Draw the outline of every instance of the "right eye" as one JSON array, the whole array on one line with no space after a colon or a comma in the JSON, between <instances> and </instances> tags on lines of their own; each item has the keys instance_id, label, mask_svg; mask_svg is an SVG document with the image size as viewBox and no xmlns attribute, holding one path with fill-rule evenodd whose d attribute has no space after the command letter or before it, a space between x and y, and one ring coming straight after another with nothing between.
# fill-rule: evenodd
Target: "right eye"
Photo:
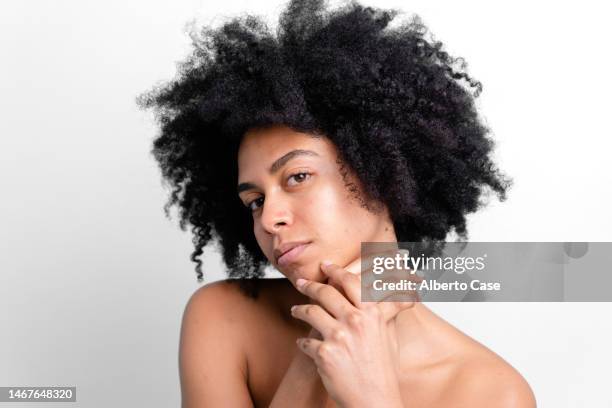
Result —
<instances>
[{"instance_id":1,"label":"right eye","mask_svg":"<svg viewBox=\"0 0 612 408\"><path fill-rule=\"evenodd\" d=\"M258 209L263 203L263 197L260 197L250 202L246 205L251 211L254 211Z\"/></svg>"}]
</instances>

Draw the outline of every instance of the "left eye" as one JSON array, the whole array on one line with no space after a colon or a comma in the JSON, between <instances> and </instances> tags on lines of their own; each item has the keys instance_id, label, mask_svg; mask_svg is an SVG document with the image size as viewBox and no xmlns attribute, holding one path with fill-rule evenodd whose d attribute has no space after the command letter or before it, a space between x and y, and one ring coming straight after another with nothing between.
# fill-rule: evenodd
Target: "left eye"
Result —
<instances>
[{"instance_id":1,"label":"left eye","mask_svg":"<svg viewBox=\"0 0 612 408\"><path fill-rule=\"evenodd\" d=\"M310 177L311 174L306 172L302 172L294 174L288 177L288 184L292 185L291 184L290 182L292 179L296 181L297 184L301 183Z\"/></svg>"}]
</instances>

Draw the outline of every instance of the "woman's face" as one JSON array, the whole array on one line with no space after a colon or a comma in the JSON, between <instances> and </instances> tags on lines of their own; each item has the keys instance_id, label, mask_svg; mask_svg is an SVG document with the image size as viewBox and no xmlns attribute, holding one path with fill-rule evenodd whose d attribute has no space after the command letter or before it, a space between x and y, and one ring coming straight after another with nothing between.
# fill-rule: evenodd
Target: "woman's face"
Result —
<instances>
[{"instance_id":1,"label":"woman's face","mask_svg":"<svg viewBox=\"0 0 612 408\"><path fill-rule=\"evenodd\" d=\"M385 207L375 214L364 209L346 186L337 163L337 150L329 139L298 132L284 126L276 126L263 129L253 129L246 133L241 143L238 154L238 192L241 200L252 212L255 237L261 249L270 262L293 283L300 277L312 280L322 281L326 278L320 270L320 261L329 260L344 267L360 256L361 242L395 240L395 235ZM348 174L349 180L360 186L353 174ZM296 247L279 258L279 254L294 246Z\"/></svg>"}]
</instances>

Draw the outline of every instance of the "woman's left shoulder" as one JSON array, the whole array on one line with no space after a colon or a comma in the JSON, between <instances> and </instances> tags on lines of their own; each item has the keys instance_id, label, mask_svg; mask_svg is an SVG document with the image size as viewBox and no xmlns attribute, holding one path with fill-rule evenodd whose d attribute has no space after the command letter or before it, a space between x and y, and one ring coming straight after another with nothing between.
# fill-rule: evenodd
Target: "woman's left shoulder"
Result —
<instances>
[{"instance_id":1,"label":"woman's left shoulder","mask_svg":"<svg viewBox=\"0 0 612 408\"><path fill-rule=\"evenodd\" d=\"M455 402L462 401L469 402L469 406L475 408L481 407L494 408L536 408L536 401L535 396L530 386L523 376L510 364L498 355L484 346L483 349L473 351L462 357L460 362L457 362L453 377L449 382L446 395Z\"/></svg>"}]
</instances>

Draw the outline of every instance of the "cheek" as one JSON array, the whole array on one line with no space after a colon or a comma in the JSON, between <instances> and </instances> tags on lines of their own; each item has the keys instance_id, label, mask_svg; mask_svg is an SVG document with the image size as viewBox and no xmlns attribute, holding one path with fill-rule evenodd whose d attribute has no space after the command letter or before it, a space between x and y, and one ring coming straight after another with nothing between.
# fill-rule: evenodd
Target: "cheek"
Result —
<instances>
[{"instance_id":1,"label":"cheek","mask_svg":"<svg viewBox=\"0 0 612 408\"><path fill-rule=\"evenodd\" d=\"M253 232L256 240L260 248L271 263L273 259L273 252L270 235L266 233L258 223L254 220L254 225Z\"/></svg>"},{"instance_id":2,"label":"cheek","mask_svg":"<svg viewBox=\"0 0 612 408\"><path fill-rule=\"evenodd\" d=\"M303 201L303 205L301 206L300 217L302 220L321 234L324 240L337 240L339 237L345 240L359 229L359 225L363 219L363 214L359 209L358 203L350 199L349 193L344 191L344 187L340 187L333 184L319 190L315 196Z\"/></svg>"},{"instance_id":3,"label":"cheek","mask_svg":"<svg viewBox=\"0 0 612 408\"><path fill-rule=\"evenodd\" d=\"M318 225L324 228L324 232L329 238L334 240L336 243L341 242L355 241L359 243L362 241L368 241L375 232L378 224L377 217L361 206L361 204L350 192L346 191L344 185L341 187L331 188L323 192L317 202L312 202L312 213L313 219L319 220Z\"/></svg>"}]
</instances>

